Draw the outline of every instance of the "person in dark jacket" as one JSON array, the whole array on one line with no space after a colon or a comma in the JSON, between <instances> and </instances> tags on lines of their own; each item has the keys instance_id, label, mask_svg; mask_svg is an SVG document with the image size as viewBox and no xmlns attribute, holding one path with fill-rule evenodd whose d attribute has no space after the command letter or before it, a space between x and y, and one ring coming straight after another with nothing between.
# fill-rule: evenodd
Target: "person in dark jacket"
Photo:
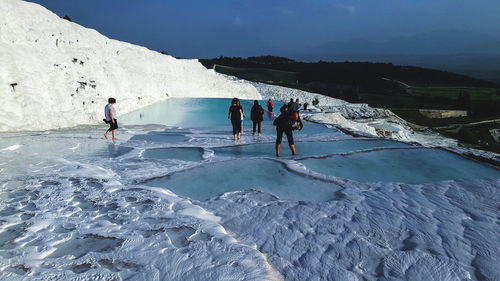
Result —
<instances>
[{"instance_id":1,"label":"person in dark jacket","mask_svg":"<svg viewBox=\"0 0 500 281\"><path fill-rule=\"evenodd\" d=\"M239 102L239 99L235 98L233 98L229 110L228 115L228 119L230 119L232 124L234 140L239 140L241 136L241 129L242 117L244 117L244 113L242 108Z\"/></svg>"},{"instance_id":2,"label":"person in dark jacket","mask_svg":"<svg viewBox=\"0 0 500 281\"><path fill-rule=\"evenodd\" d=\"M256 129L257 126L258 128L258 136L261 136L261 123L263 120L263 115L265 111L264 110L257 100L254 100L254 104L251 110L251 119L253 123L253 135L255 135Z\"/></svg>"},{"instance_id":3,"label":"person in dark jacket","mask_svg":"<svg viewBox=\"0 0 500 281\"><path fill-rule=\"evenodd\" d=\"M288 105L287 104L283 104L280 108L279 110L281 114L282 113L286 110L288 109Z\"/></svg>"},{"instance_id":4,"label":"person in dark jacket","mask_svg":"<svg viewBox=\"0 0 500 281\"><path fill-rule=\"evenodd\" d=\"M279 153L283 135L284 132L286 135L290 149L291 149L292 155L296 155L295 147L293 137L293 131L297 128L292 126L295 123L291 119L292 111L288 107L288 105L284 105L283 110L279 117L275 119L273 123L276 127L277 132L276 145L276 156L279 157ZM301 129L302 123L299 118L298 122Z\"/></svg>"}]
</instances>

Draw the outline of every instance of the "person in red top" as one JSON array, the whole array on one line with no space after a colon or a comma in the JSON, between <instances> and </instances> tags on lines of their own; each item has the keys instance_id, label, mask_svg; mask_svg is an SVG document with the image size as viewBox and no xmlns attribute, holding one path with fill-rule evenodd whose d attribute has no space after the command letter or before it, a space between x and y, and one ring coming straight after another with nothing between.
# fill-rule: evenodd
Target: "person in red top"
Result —
<instances>
[{"instance_id":1,"label":"person in red top","mask_svg":"<svg viewBox=\"0 0 500 281\"><path fill-rule=\"evenodd\" d=\"M274 104L270 98L269 98L268 102L266 104L267 107L269 112L273 112L273 110Z\"/></svg>"}]
</instances>

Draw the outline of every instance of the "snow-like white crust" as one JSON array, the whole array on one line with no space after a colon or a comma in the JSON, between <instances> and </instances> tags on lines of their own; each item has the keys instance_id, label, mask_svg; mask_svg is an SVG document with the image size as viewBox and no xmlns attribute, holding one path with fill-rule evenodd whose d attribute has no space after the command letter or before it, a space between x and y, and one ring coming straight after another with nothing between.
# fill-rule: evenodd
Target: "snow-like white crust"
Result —
<instances>
[{"instance_id":1,"label":"snow-like white crust","mask_svg":"<svg viewBox=\"0 0 500 281\"><path fill-rule=\"evenodd\" d=\"M497 264L499 255L498 207L500 179L451 180L421 184L386 182L363 183L317 173L303 161L285 156L279 159L272 157L275 132L268 127L263 132L262 143L258 144L248 132L243 135L241 144L270 145L269 158L253 159L257 163L272 161L278 170L281 165L298 177L319 179L342 188L333 199L324 202L288 200L256 189L249 190L226 192L207 201L199 202L174 194L168 184L144 185L146 180L189 171L194 178L196 174L191 168L199 165L212 166L223 160L233 164L244 173L253 174L263 167L241 163L251 160L248 154L230 159L217 159L217 153L198 163L176 159L149 159L142 156L144 150L179 146L176 142L169 143L169 134L159 139L152 137L149 131L156 127L133 127L134 132L120 131L120 138L126 139L143 134L150 135L146 140L131 140L120 144L106 143L99 137L103 129L96 126L39 133L4 133L0 145L0 280L328 280L497 280L500 276ZM188 138L182 145L202 148L206 152L233 144L229 131L221 133L183 130ZM298 152L305 155L304 140L322 142L369 140L365 138L354 138L326 128L324 132L307 135L304 131L296 134ZM347 152L351 154L367 154L366 150L355 150L351 146ZM312 184L298 187L311 192ZM399 147L404 150L422 150L414 147ZM216 183L208 183L199 190L210 188ZM283 185L281 190L290 191L290 185ZM221 174L224 181L225 171L213 171Z\"/></svg>"}]
</instances>

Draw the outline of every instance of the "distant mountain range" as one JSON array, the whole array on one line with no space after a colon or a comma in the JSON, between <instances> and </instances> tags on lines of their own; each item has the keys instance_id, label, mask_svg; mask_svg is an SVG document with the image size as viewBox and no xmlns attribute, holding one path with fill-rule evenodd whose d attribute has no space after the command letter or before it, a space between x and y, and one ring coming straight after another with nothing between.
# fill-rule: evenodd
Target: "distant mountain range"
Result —
<instances>
[{"instance_id":1,"label":"distant mountain range","mask_svg":"<svg viewBox=\"0 0 500 281\"><path fill-rule=\"evenodd\" d=\"M296 59L306 61L347 61L391 62L395 64L420 66L450 71L496 82L500 82L500 36L495 36L473 32L453 31L438 31L409 36L399 36L383 42L376 42L365 40L332 41L320 46L298 51L287 55Z\"/></svg>"}]
</instances>

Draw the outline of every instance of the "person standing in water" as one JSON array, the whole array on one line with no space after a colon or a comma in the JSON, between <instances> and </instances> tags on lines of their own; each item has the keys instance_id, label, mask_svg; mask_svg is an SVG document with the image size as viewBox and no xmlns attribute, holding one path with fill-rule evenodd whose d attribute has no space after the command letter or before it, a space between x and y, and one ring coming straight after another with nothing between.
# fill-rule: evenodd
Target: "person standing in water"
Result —
<instances>
[{"instance_id":1,"label":"person standing in water","mask_svg":"<svg viewBox=\"0 0 500 281\"><path fill-rule=\"evenodd\" d=\"M262 107L258 102L258 100L254 100L254 104L251 110L251 119L253 123L253 135L255 135L256 131L256 127L258 127L258 136L261 136L261 123L263 120L264 109Z\"/></svg>"},{"instance_id":2,"label":"person standing in water","mask_svg":"<svg viewBox=\"0 0 500 281\"><path fill-rule=\"evenodd\" d=\"M292 111L287 107L289 106L285 104L282 108L283 110L279 117L275 119L273 123L276 127L277 134L276 141L276 157L280 157L279 153L283 135L285 133L290 148L293 155L297 155L296 154L292 131L295 129L292 125L294 123L291 119ZM300 120L298 122L302 123Z\"/></svg>"},{"instance_id":3,"label":"person standing in water","mask_svg":"<svg viewBox=\"0 0 500 281\"><path fill-rule=\"evenodd\" d=\"M302 105L299 103L299 99L297 98L293 104L293 106L292 110L295 112L299 112L300 109Z\"/></svg>"},{"instance_id":4,"label":"person standing in water","mask_svg":"<svg viewBox=\"0 0 500 281\"><path fill-rule=\"evenodd\" d=\"M241 130L242 116L244 116L243 110L237 98L233 98L231 104L229 108L228 117L231 121L233 129L233 134L235 142L236 141L240 139L241 135Z\"/></svg>"},{"instance_id":5,"label":"person standing in water","mask_svg":"<svg viewBox=\"0 0 500 281\"><path fill-rule=\"evenodd\" d=\"M266 104L268 111L272 113L273 111L274 104L270 98L269 99Z\"/></svg>"},{"instance_id":6,"label":"person standing in water","mask_svg":"<svg viewBox=\"0 0 500 281\"><path fill-rule=\"evenodd\" d=\"M116 104L116 99L110 97L108 100L108 104L105 107L104 114L105 112L105 118L103 121L110 125L110 127L104 134L104 135L107 140L109 132L112 132L112 140L118 140L116 137L116 130L118 126L116 118L116 111L114 107L115 102Z\"/></svg>"},{"instance_id":7,"label":"person standing in water","mask_svg":"<svg viewBox=\"0 0 500 281\"><path fill-rule=\"evenodd\" d=\"M290 102L288 108L291 113L291 118L293 122L297 121L299 118L299 111L301 106L299 103L299 99L296 99L294 103L292 99L291 102L291 108L290 106Z\"/></svg>"},{"instance_id":8,"label":"person standing in water","mask_svg":"<svg viewBox=\"0 0 500 281\"><path fill-rule=\"evenodd\" d=\"M238 102L237 103L239 107L240 105L241 109L241 129L240 131L242 135L243 133L243 122L245 117L246 117L243 107L242 108L241 103L239 99L238 98Z\"/></svg>"}]
</instances>

